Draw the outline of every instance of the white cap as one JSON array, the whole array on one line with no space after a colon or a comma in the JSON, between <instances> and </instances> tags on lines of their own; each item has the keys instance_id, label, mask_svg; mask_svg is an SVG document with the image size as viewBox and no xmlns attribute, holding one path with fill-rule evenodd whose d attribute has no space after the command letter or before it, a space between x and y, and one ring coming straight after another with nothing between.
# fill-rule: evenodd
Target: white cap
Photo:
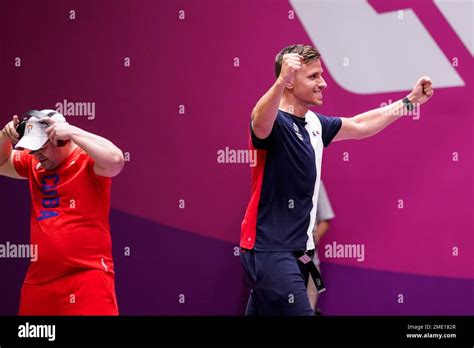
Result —
<instances>
[{"instance_id":1,"label":"white cap","mask_svg":"<svg viewBox=\"0 0 474 348\"><path fill-rule=\"evenodd\" d=\"M41 119L33 116L28 119L25 128L24 135L16 145L15 148L18 149L27 149L33 151L39 150L48 140L46 129L50 126L46 123L41 121ZM41 118L49 117L56 122L61 123L66 121L63 115L54 110L49 109L41 110L41 113L45 116Z\"/></svg>"}]
</instances>

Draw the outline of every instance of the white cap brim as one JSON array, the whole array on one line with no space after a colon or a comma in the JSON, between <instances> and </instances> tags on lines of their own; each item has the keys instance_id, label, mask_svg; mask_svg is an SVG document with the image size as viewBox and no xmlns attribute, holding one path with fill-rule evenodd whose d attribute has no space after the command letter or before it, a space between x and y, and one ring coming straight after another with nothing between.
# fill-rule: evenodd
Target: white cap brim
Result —
<instances>
[{"instance_id":1,"label":"white cap brim","mask_svg":"<svg viewBox=\"0 0 474 348\"><path fill-rule=\"evenodd\" d=\"M15 149L27 149L33 151L39 150L48 140L48 136L23 136L21 140L15 145Z\"/></svg>"}]
</instances>

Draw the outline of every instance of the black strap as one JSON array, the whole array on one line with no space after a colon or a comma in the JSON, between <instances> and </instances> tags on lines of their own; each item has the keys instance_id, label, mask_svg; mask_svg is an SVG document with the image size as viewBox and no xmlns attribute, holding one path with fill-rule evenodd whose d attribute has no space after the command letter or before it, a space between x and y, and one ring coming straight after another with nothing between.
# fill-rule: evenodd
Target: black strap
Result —
<instances>
[{"instance_id":1,"label":"black strap","mask_svg":"<svg viewBox=\"0 0 474 348\"><path fill-rule=\"evenodd\" d=\"M37 110L30 110L25 113L25 116L30 117L34 117L40 119L40 120L49 116Z\"/></svg>"},{"instance_id":2,"label":"black strap","mask_svg":"<svg viewBox=\"0 0 474 348\"><path fill-rule=\"evenodd\" d=\"M304 252L306 251L295 251L294 254L305 269L311 276L318 292L318 293L323 293L326 289L321 275L315 264L313 263L312 258L314 255L314 250ZM309 257L309 261L307 261L308 259Z\"/></svg>"},{"instance_id":3,"label":"black strap","mask_svg":"<svg viewBox=\"0 0 474 348\"><path fill-rule=\"evenodd\" d=\"M406 97L402 99L403 102L408 111L412 111L415 107L415 105Z\"/></svg>"}]
</instances>

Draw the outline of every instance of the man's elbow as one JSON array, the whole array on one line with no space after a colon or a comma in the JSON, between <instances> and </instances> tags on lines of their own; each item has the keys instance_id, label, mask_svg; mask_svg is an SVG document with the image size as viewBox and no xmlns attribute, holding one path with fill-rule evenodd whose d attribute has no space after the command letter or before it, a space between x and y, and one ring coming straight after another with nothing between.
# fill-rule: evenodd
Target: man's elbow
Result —
<instances>
[{"instance_id":1,"label":"man's elbow","mask_svg":"<svg viewBox=\"0 0 474 348\"><path fill-rule=\"evenodd\" d=\"M111 156L110 161L108 165L107 171L108 177L114 177L118 175L123 170L125 163L124 157L122 152L120 151L115 154Z\"/></svg>"},{"instance_id":2,"label":"man's elbow","mask_svg":"<svg viewBox=\"0 0 474 348\"><path fill-rule=\"evenodd\" d=\"M270 132L269 133L266 129L262 129L261 127L253 127L253 132L255 136L259 139L265 139L269 136Z\"/></svg>"},{"instance_id":3,"label":"man's elbow","mask_svg":"<svg viewBox=\"0 0 474 348\"><path fill-rule=\"evenodd\" d=\"M263 124L263 122L254 118L252 122L252 130L255 136L259 139L265 139L270 135L272 128L273 125L267 125Z\"/></svg>"},{"instance_id":4,"label":"man's elbow","mask_svg":"<svg viewBox=\"0 0 474 348\"><path fill-rule=\"evenodd\" d=\"M118 174L123 170L125 163L124 156L121 150L114 156L113 161L114 166L116 169Z\"/></svg>"}]
</instances>

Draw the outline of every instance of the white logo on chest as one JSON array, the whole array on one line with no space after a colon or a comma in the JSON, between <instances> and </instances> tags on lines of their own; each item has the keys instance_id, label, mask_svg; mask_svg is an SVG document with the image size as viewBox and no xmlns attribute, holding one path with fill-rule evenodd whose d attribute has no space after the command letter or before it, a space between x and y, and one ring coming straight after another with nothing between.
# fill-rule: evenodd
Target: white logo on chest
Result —
<instances>
[{"instance_id":1,"label":"white logo on chest","mask_svg":"<svg viewBox=\"0 0 474 348\"><path fill-rule=\"evenodd\" d=\"M300 140L303 141L303 137L301 133L300 132L299 128L294 122L293 124L293 128L295 132L295 133Z\"/></svg>"}]
</instances>

